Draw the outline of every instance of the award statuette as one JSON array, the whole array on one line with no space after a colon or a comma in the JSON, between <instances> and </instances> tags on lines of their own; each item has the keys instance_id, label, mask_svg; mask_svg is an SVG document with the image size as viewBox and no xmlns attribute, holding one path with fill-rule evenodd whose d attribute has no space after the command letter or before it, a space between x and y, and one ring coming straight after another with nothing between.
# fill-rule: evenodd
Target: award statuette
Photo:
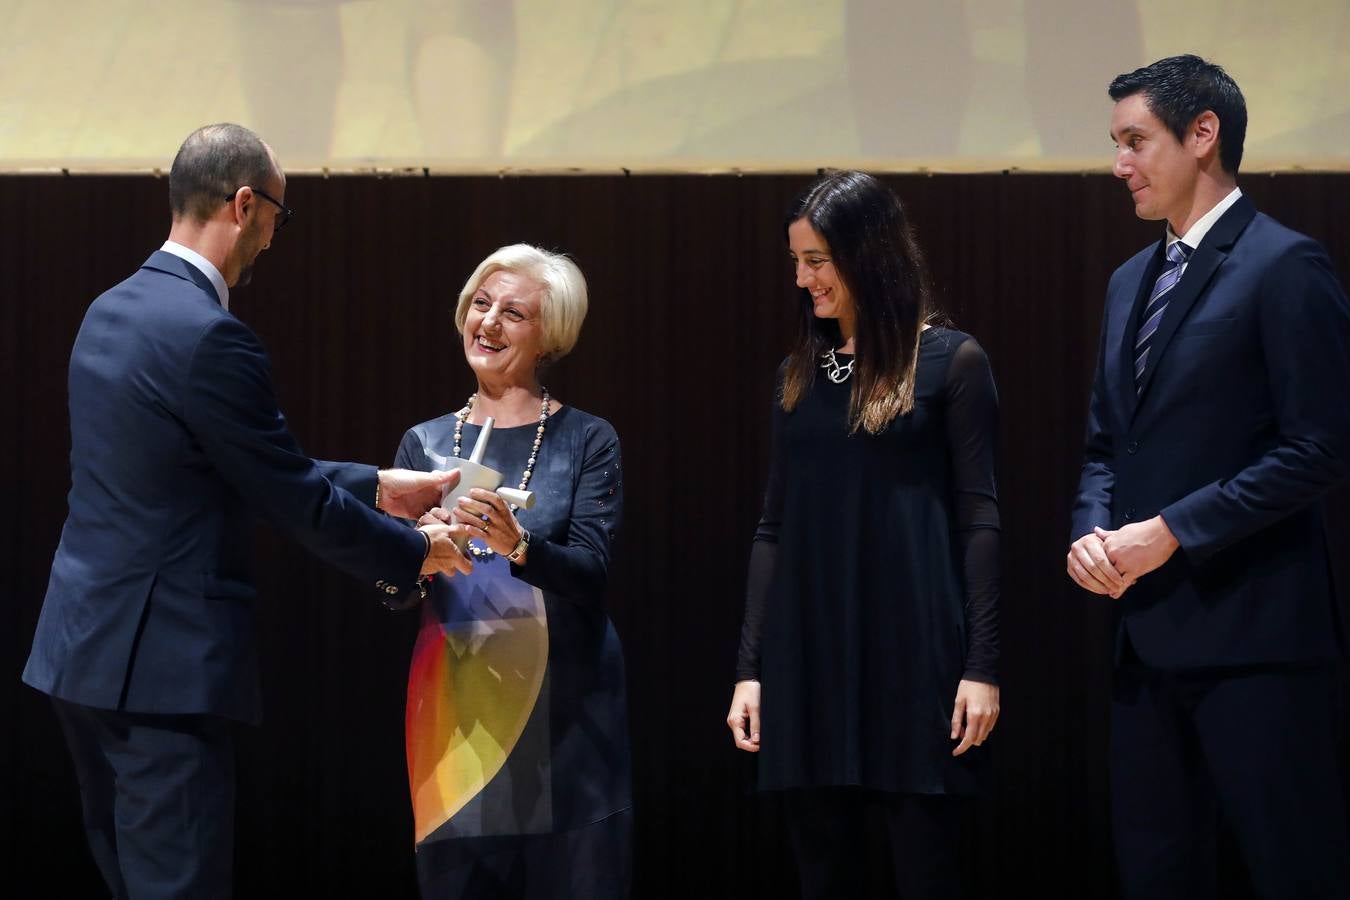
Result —
<instances>
[{"instance_id":1,"label":"award statuette","mask_svg":"<svg viewBox=\"0 0 1350 900\"><path fill-rule=\"evenodd\" d=\"M443 492L441 506L449 510L459 497L465 496L474 488L481 488L495 492L509 503L526 510L534 506L534 495L532 491L500 486L503 479L502 473L481 464L496 420L487 416L468 460L443 457L427 449L426 454L439 469L459 468L460 480L454 487ZM465 548L469 538L455 538L455 544L462 552Z\"/></svg>"}]
</instances>

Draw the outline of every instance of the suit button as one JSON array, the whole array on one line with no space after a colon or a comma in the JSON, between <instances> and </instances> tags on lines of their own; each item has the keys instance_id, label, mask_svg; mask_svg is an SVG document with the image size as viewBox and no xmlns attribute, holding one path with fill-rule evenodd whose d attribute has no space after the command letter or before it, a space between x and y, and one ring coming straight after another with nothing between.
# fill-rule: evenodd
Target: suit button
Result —
<instances>
[{"instance_id":1,"label":"suit button","mask_svg":"<svg viewBox=\"0 0 1350 900\"><path fill-rule=\"evenodd\" d=\"M1137 453L1138 447L1138 441L1131 441L1127 447L1127 452L1129 455L1133 455Z\"/></svg>"},{"instance_id":2,"label":"suit button","mask_svg":"<svg viewBox=\"0 0 1350 900\"><path fill-rule=\"evenodd\" d=\"M398 592L396 587L392 585L385 586L385 592L390 595L394 595Z\"/></svg>"},{"instance_id":3,"label":"suit button","mask_svg":"<svg viewBox=\"0 0 1350 900\"><path fill-rule=\"evenodd\" d=\"M1124 522L1129 522L1133 520L1134 514L1134 508L1127 508L1124 514Z\"/></svg>"},{"instance_id":4,"label":"suit button","mask_svg":"<svg viewBox=\"0 0 1350 900\"><path fill-rule=\"evenodd\" d=\"M383 579L375 581L375 586L378 588L382 588L386 585Z\"/></svg>"}]
</instances>

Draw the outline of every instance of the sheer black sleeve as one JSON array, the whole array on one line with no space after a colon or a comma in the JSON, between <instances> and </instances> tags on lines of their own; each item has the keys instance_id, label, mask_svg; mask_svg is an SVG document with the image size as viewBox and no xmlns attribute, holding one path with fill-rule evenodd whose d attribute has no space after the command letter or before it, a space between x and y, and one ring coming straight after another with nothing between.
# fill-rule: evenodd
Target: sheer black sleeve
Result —
<instances>
[{"instance_id":1,"label":"sheer black sleeve","mask_svg":"<svg viewBox=\"0 0 1350 900\"><path fill-rule=\"evenodd\" d=\"M754 535L748 568L744 618L735 676L737 681L759 678L761 636L765 611L778 549L777 544L783 504L783 470L779 437L783 413L775 397L773 412L773 434L769 474L762 513Z\"/></svg>"},{"instance_id":2,"label":"sheer black sleeve","mask_svg":"<svg viewBox=\"0 0 1350 900\"><path fill-rule=\"evenodd\" d=\"M963 678L996 685L999 649L998 614L1000 575L1000 524L995 476L996 441L998 424L998 397L989 361L982 347L973 338L965 340L955 351L946 378L946 430L952 468L954 540L960 556L964 583L968 646Z\"/></svg>"}]
</instances>

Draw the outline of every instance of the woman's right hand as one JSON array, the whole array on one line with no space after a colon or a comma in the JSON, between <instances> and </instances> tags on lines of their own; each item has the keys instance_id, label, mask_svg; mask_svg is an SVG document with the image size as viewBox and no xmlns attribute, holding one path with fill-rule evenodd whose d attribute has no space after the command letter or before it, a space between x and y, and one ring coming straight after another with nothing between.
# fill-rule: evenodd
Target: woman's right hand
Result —
<instances>
[{"instance_id":1,"label":"woman's right hand","mask_svg":"<svg viewBox=\"0 0 1350 900\"><path fill-rule=\"evenodd\" d=\"M758 680L743 680L736 684L729 713L727 717L727 723L732 732L735 745L740 749L749 752L758 752L760 748L760 706L761 686Z\"/></svg>"}]
</instances>

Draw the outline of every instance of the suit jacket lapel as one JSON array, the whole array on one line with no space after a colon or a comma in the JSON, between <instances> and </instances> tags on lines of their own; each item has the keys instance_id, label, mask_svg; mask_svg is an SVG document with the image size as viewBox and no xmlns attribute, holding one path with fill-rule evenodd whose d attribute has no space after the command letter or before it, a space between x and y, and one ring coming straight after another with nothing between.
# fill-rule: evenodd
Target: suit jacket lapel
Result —
<instances>
[{"instance_id":1,"label":"suit jacket lapel","mask_svg":"<svg viewBox=\"0 0 1350 900\"><path fill-rule=\"evenodd\" d=\"M1138 397L1141 401L1148 390L1156 370L1178 328L1202 293L1242 232L1255 214L1255 207L1243 196L1214 224L1190 258L1180 280L1170 293L1165 311L1151 342L1148 359L1139 386Z\"/></svg>"}]
</instances>

